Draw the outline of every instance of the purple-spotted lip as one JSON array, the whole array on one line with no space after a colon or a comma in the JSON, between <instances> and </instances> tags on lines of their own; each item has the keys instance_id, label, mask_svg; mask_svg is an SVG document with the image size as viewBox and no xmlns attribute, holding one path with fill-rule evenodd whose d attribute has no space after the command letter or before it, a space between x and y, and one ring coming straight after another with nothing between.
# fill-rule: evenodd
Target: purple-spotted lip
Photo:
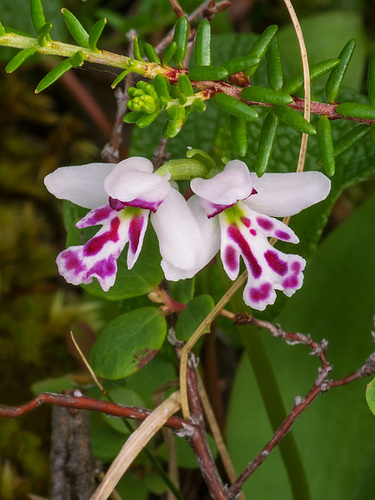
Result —
<instances>
[{"instance_id":1,"label":"purple-spotted lip","mask_svg":"<svg viewBox=\"0 0 375 500\"><path fill-rule=\"evenodd\" d=\"M158 200L153 202L144 200L139 198L135 198L135 199L127 202L123 202L120 200L109 197L109 204L113 210L120 211L124 209L129 206L130 207L145 209L150 210L155 213L161 204L165 200Z\"/></svg>"}]
</instances>

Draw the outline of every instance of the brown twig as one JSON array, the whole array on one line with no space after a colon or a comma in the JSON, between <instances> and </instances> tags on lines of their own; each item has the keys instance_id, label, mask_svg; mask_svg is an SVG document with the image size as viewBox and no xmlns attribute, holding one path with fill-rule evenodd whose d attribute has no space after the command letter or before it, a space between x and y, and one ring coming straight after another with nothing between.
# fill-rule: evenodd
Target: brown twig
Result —
<instances>
[{"instance_id":1,"label":"brown twig","mask_svg":"<svg viewBox=\"0 0 375 500\"><path fill-rule=\"evenodd\" d=\"M192 433L186 433L186 437L194 452L198 460L201 471L211 495L215 500L227 500L228 498L225 486L222 481L211 453L207 440L207 435L204 423L203 411L199 397L198 382L196 370L196 363L193 355L189 355L187 371L187 391L191 415L190 418L194 429Z\"/></svg>"},{"instance_id":2,"label":"brown twig","mask_svg":"<svg viewBox=\"0 0 375 500\"><path fill-rule=\"evenodd\" d=\"M279 325L274 325L266 321L259 320L245 313L237 315L235 321L236 325L249 324L269 330L274 337L282 338L289 344L304 344L309 346L312 350L311 354L317 355L322 363L317 377L311 389L305 397L296 399L295 406L267 444L254 460L250 462L242 473L233 484L228 491L228 499L236 499L244 483L259 467L288 432L297 419L319 395L335 387L346 385L354 381L375 373L375 351L370 356L360 368L353 373L341 379L335 380L328 380L328 376L332 368L326 357L327 343L324 339L320 345L312 339L309 335L284 331Z\"/></svg>"},{"instance_id":3,"label":"brown twig","mask_svg":"<svg viewBox=\"0 0 375 500\"><path fill-rule=\"evenodd\" d=\"M143 408L132 407L82 396L80 391L76 390L73 395L46 393L42 393L36 396L30 401L22 405L16 407L4 406L0 406L0 417L5 418L18 418L25 415L30 412L43 405L50 405L71 408L75 408L98 411L109 415L143 421L152 413L152 410ZM178 431L191 427L189 422L179 417L172 417L165 422L165 426Z\"/></svg>"},{"instance_id":4,"label":"brown twig","mask_svg":"<svg viewBox=\"0 0 375 500\"><path fill-rule=\"evenodd\" d=\"M177 0L168 0L176 15L176 16L178 19L184 16L185 15L184 11Z\"/></svg>"}]
</instances>

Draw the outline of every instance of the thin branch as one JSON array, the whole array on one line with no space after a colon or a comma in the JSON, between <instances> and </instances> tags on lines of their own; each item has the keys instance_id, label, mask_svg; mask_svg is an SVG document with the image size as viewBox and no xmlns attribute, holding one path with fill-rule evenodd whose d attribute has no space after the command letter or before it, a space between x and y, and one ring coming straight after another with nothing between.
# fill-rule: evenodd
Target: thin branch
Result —
<instances>
[{"instance_id":1,"label":"thin branch","mask_svg":"<svg viewBox=\"0 0 375 500\"><path fill-rule=\"evenodd\" d=\"M176 15L176 16L178 19L184 16L185 15L184 11L181 7L178 1L179 0L168 0Z\"/></svg>"},{"instance_id":2,"label":"thin branch","mask_svg":"<svg viewBox=\"0 0 375 500\"><path fill-rule=\"evenodd\" d=\"M198 460L202 475L210 492L211 497L216 500L228 500L226 489L221 479L209 447L207 439L207 435L204 423L203 411L199 397L198 380L196 370L196 362L194 356L190 355L187 370L187 388L191 411L191 420L195 430L191 433L186 433L187 440L193 449L194 453Z\"/></svg>"},{"instance_id":3,"label":"thin branch","mask_svg":"<svg viewBox=\"0 0 375 500\"><path fill-rule=\"evenodd\" d=\"M27 414L43 405L49 405L98 411L108 415L144 421L152 412L150 409L140 408L113 403L83 396L79 390L76 390L73 395L46 393L42 393L23 405L13 407L9 406L0 406L0 417L5 418L18 418ZM165 426L178 431L191 427L189 422L179 417L171 417L166 421Z\"/></svg>"},{"instance_id":4,"label":"thin branch","mask_svg":"<svg viewBox=\"0 0 375 500\"><path fill-rule=\"evenodd\" d=\"M312 388L305 397L296 399L295 406L275 433L272 438L254 460L248 464L243 472L232 485L228 491L228 498L233 499L237 498L245 481L255 472L281 440L289 431L291 427L297 419L310 405L319 395L335 387L346 385L350 383L375 373L375 352L371 354L362 366L357 370L351 374L341 379L335 380L328 380L328 376L332 368L326 357L327 343L324 339L320 344L311 339L309 335L285 331L278 325L274 325L266 321L259 320L245 313L237 315L235 321L237 325L249 324L269 330L274 337L283 338L289 345L300 344L305 344L311 348L311 354L318 356L321 362L321 366L317 377Z\"/></svg>"}]
</instances>

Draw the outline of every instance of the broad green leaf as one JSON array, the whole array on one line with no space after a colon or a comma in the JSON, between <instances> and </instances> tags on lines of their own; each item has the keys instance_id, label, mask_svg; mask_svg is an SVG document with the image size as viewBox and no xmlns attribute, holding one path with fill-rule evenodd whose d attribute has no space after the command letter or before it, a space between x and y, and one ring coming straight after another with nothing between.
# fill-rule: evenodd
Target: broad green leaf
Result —
<instances>
[{"instance_id":1,"label":"broad green leaf","mask_svg":"<svg viewBox=\"0 0 375 500\"><path fill-rule=\"evenodd\" d=\"M372 413L375 415L375 379L374 379L367 385L366 392L366 400L369 407Z\"/></svg>"},{"instance_id":2,"label":"broad green leaf","mask_svg":"<svg viewBox=\"0 0 375 500\"><path fill-rule=\"evenodd\" d=\"M192 299L188 304L186 309L181 312L178 318L176 326L176 337L180 340L188 340L213 308L214 304L212 297L208 295L201 295Z\"/></svg>"},{"instance_id":3,"label":"broad green leaf","mask_svg":"<svg viewBox=\"0 0 375 500\"><path fill-rule=\"evenodd\" d=\"M104 292L95 277L90 285L81 285L85 290L94 295L102 297L108 300L119 300L146 294L158 285L163 278L163 274L160 265L161 258L158 249L158 245L156 235L150 226L146 232L141 252L139 257L136 263L132 269L127 269L126 260L127 245L117 261L118 267L117 275L115 283L107 292ZM67 242L67 246L81 245L86 243L98 230L98 226L82 230L76 229L75 224L81 216L81 208L76 208L71 204L65 206L65 221L72 224L68 231Z\"/></svg>"},{"instance_id":4,"label":"broad green leaf","mask_svg":"<svg viewBox=\"0 0 375 500\"><path fill-rule=\"evenodd\" d=\"M34 394L36 394L44 392L48 392L61 393L62 391L74 388L76 385L69 377L66 376L58 378L51 378L42 380L34 383L31 387Z\"/></svg>"},{"instance_id":5,"label":"broad green leaf","mask_svg":"<svg viewBox=\"0 0 375 500\"><path fill-rule=\"evenodd\" d=\"M180 280L176 282L169 282L169 289L170 295L174 300L178 302L187 304L194 296L195 284L195 278L191 278L193 279L188 279Z\"/></svg>"},{"instance_id":6,"label":"broad green leaf","mask_svg":"<svg viewBox=\"0 0 375 500\"><path fill-rule=\"evenodd\" d=\"M375 297L375 255L373 251L375 240L373 225L375 214L375 198L374 196L335 231L324 240L305 272L305 285L288 302L277 322L286 330L310 334L317 342L324 338L329 341L328 358L335 368L329 378L344 377L359 367L373 350L372 331ZM294 425L293 431L307 473L313 500L324 498L347 500L367 500L373 479L372 467L375 450L375 429L374 420L366 405L364 391L368 379L341 388L333 389L314 402ZM271 431L260 402L260 397L248 361L244 358L237 374L229 410L227 430L229 452L239 473L248 460L252 460L271 437ZM269 332L262 331L261 334L277 378L286 408L291 410L296 396L303 396L308 392L317 376L320 364L316 358L309 356L309 349L304 346L290 346L280 339L272 338ZM277 453L273 452L260 469L246 484L245 493L250 498L291 500L288 482Z\"/></svg>"},{"instance_id":7,"label":"broad green leaf","mask_svg":"<svg viewBox=\"0 0 375 500\"><path fill-rule=\"evenodd\" d=\"M165 338L167 328L165 319L157 308L148 307L134 310L117 317L104 328L92 348L90 359L91 365L97 375L111 380L115 380L126 377L139 370L154 357L160 348Z\"/></svg>"}]
</instances>

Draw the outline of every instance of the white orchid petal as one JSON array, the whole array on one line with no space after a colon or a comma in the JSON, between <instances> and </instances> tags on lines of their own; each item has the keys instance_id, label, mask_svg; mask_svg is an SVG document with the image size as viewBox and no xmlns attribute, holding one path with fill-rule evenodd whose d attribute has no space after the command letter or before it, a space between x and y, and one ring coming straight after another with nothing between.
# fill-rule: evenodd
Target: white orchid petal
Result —
<instances>
[{"instance_id":1,"label":"white orchid petal","mask_svg":"<svg viewBox=\"0 0 375 500\"><path fill-rule=\"evenodd\" d=\"M93 224L102 224L102 227L95 236L88 241L85 245L70 247L59 254L56 261L60 274L70 283L75 285L91 283L94 277L98 279L100 285L105 292L114 284L117 271L117 260L129 239L128 232L130 219L123 219L119 213L107 207L100 207L89 212L77 225L77 227L86 227ZM107 210L107 216L104 218L104 210Z\"/></svg>"},{"instance_id":2,"label":"white orchid petal","mask_svg":"<svg viewBox=\"0 0 375 500\"><path fill-rule=\"evenodd\" d=\"M144 208L149 208L155 211L167 195L171 187L169 183L170 173L162 176L153 173L153 166L151 162L145 158L136 157L132 157L117 164L110 174L105 178L104 185L105 190L110 197L133 206L138 206Z\"/></svg>"},{"instance_id":3,"label":"white orchid petal","mask_svg":"<svg viewBox=\"0 0 375 500\"><path fill-rule=\"evenodd\" d=\"M137 260L141 250L148 222L149 211L140 209L137 214L132 215L129 225L128 233L129 237L129 247L127 257L127 261L128 269L132 268Z\"/></svg>"},{"instance_id":4,"label":"white orchid petal","mask_svg":"<svg viewBox=\"0 0 375 500\"><path fill-rule=\"evenodd\" d=\"M194 195L188 200L188 204L197 222L203 238L204 246L201 251L202 259L202 268L211 261L218 252L220 248L220 239L219 222L217 218L209 219L206 214L205 210L200 205L200 201L198 196Z\"/></svg>"},{"instance_id":5,"label":"white orchid petal","mask_svg":"<svg viewBox=\"0 0 375 500\"><path fill-rule=\"evenodd\" d=\"M166 198L155 213L151 213L151 221L157 235L159 242L160 251L163 259L175 267L184 270L195 269L200 265L201 253L204 246L204 241L197 222L186 201L182 195L176 190L171 188Z\"/></svg>"},{"instance_id":6,"label":"white orchid petal","mask_svg":"<svg viewBox=\"0 0 375 500\"><path fill-rule=\"evenodd\" d=\"M44 182L49 192L59 199L65 199L85 208L94 208L104 204L108 201L108 196L104 189L104 180L116 165L108 163L92 163L79 166L62 167L45 177Z\"/></svg>"},{"instance_id":7,"label":"white orchid petal","mask_svg":"<svg viewBox=\"0 0 375 500\"><path fill-rule=\"evenodd\" d=\"M234 160L227 163L224 170L211 179L206 179L196 178L191 181L191 187L192 191L202 198L216 205L220 205L228 207L239 201L249 197L253 189L250 173L245 163L238 160Z\"/></svg>"},{"instance_id":8,"label":"white orchid petal","mask_svg":"<svg viewBox=\"0 0 375 500\"><path fill-rule=\"evenodd\" d=\"M304 209L325 199L328 195L330 190L331 182L324 174L315 171L313 172L281 173L275 173L265 174L259 179L255 173L251 173L251 184L258 193L249 197L245 202L254 211L276 217L290 216L298 213Z\"/></svg>"},{"instance_id":9,"label":"white orchid petal","mask_svg":"<svg viewBox=\"0 0 375 500\"><path fill-rule=\"evenodd\" d=\"M244 203L239 202L235 208L227 210L219 215L221 230L221 256L224 268L229 277L233 280L238 276L239 268L239 257L243 257L248 273L248 279L243 296L245 303L256 310L264 310L267 305L273 304L276 298L275 290L280 290L289 297L302 286L303 278L302 272L305 266L305 261L298 255L284 254L270 245L268 237L279 233L285 240L296 243L298 239L291 229L286 226L281 222L248 209Z\"/></svg>"},{"instance_id":10,"label":"white orchid petal","mask_svg":"<svg viewBox=\"0 0 375 500\"><path fill-rule=\"evenodd\" d=\"M162 269L164 273L165 277L168 281L178 281L186 279L189 279L193 277L201 270L200 266L193 268L185 270L174 266L170 263L164 259L162 259L161 264Z\"/></svg>"}]
</instances>

